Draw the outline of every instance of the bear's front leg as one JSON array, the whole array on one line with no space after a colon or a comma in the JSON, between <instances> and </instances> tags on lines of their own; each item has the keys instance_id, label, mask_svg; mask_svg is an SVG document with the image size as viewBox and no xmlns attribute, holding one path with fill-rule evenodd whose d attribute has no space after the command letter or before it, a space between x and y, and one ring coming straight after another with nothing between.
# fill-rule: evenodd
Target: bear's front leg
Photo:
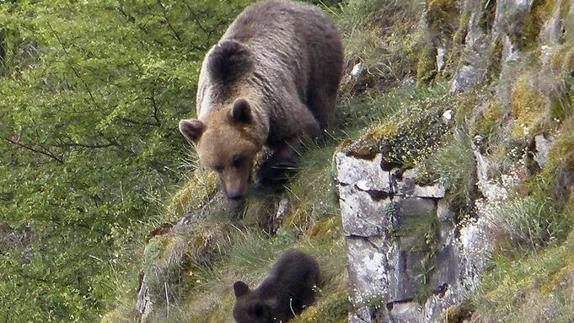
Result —
<instances>
[{"instance_id":1,"label":"bear's front leg","mask_svg":"<svg viewBox=\"0 0 574 323\"><path fill-rule=\"evenodd\" d=\"M256 188L269 187L278 187L286 182L290 175L292 175L296 169L298 159L297 148L293 146L295 143L287 143L273 150L268 148L258 156L258 161L256 162L254 174L254 184Z\"/></svg>"},{"instance_id":2,"label":"bear's front leg","mask_svg":"<svg viewBox=\"0 0 574 323\"><path fill-rule=\"evenodd\" d=\"M306 105L300 102L296 104L297 108L296 119L292 115L290 119L285 113L282 121L275 124L282 124L287 130L286 132L278 131L278 133L283 133L281 140L275 141L271 148L271 152L264 153L262 159L258 162L259 166L255 171L254 181L256 189L266 186L279 187L297 170L297 163L306 142L317 142L323 135L319 124Z\"/></svg>"}]
</instances>

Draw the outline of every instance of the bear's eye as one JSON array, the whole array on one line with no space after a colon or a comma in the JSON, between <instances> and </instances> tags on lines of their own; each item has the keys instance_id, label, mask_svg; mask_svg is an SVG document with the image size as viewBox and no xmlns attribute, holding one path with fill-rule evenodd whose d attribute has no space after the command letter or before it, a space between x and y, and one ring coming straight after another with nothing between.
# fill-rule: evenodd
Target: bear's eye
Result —
<instances>
[{"instance_id":1,"label":"bear's eye","mask_svg":"<svg viewBox=\"0 0 574 323\"><path fill-rule=\"evenodd\" d=\"M223 170L223 166L219 165L215 166L213 168L216 172L221 173Z\"/></svg>"},{"instance_id":2,"label":"bear's eye","mask_svg":"<svg viewBox=\"0 0 574 323\"><path fill-rule=\"evenodd\" d=\"M242 166L245 160L245 158L243 156L239 155L235 155L233 158L232 163L233 167L238 168Z\"/></svg>"}]
</instances>

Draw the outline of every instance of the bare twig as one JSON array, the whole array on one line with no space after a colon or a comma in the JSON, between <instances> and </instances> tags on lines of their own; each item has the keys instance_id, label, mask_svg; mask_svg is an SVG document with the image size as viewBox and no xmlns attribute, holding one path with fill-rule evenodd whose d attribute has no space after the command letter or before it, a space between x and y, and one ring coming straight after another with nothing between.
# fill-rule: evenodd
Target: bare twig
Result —
<instances>
[{"instance_id":1,"label":"bare twig","mask_svg":"<svg viewBox=\"0 0 574 323\"><path fill-rule=\"evenodd\" d=\"M49 151L44 149L42 150L27 145L17 141L15 141L9 138L3 138L3 139L10 143L35 153L41 154L50 158L62 164L64 163L63 159L62 158L57 156L53 153Z\"/></svg>"}]
</instances>

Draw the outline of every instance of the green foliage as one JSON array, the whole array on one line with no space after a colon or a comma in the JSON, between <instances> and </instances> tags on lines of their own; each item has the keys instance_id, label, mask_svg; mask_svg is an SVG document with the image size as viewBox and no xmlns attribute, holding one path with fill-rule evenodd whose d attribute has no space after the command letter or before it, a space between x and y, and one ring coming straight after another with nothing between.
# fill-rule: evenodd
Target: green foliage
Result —
<instances>
[{"instance_id":1,"label":"green foliage","mask_svg":"<svg viewBox=\"0 0 574 323\"><path fill-rule=\"evenodd\" d=\"M0 4L0 39L2 47L0 63L0 223L8 224L11 229L29 227L33 238L23 246L11 248L0 254L0 311L2 320L63 321L94 321L108 305L117 288L134 288L118 278L132 266L134 249L141 248L142 233L154 224L166 194L180 177L177 167L185 145L177 131L177 121L191 112L199 67L204 53L217 39L229 22L248 1L93 1L81 3L58 0L4 2Z\"/></svg>"}]
</instances>

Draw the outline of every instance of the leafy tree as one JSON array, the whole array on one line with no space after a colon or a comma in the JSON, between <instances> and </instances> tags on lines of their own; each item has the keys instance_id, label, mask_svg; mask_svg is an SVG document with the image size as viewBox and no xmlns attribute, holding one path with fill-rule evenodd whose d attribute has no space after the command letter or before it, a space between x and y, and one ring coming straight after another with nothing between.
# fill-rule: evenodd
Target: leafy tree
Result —
<instances>
[{"instance_id":1,"label":"leafy tree","mask_svg":"<svg viewBox=\"0 0 574 323\"><path fill-rule=\"evenodd\" d=\"M58 0L44 1L25 0L21 1L0 1L0 223L4 229L0 234L0 298L0 321L94 321L115 295L110 280L125 271L129 262L124 245L129 239L142 239L133 232L153 219L166 193L179 179L178 158L185 146L177 130L177 120L192 112L199 67L206 51L219 37L229 22L249 1L167 0L100 0L86 1Z\"/></svg>"}]
</instances>

